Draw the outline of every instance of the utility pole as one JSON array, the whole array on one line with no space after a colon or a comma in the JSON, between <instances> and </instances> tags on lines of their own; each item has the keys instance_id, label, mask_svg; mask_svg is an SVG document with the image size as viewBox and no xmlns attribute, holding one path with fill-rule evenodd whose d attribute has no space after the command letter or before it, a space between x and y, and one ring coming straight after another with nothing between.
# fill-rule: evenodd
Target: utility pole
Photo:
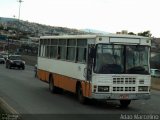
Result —
<instances>
[{"instance_id":1,"label":"utility pole","mask_svg":"<svg viewBox=\"0 0 160 120\"><path fill-rule=\"evenodd\" d=\"M18 21L19 31L20 29L20 19L21 7L21 3L25 1L20 0L16 1L19 2L19 10ZM17 36L19 37L19 32Z\"/></svg>"},{"instance_id":2,"label":"utility pole","mask_svg":"<svg viewBox=\"0 0 160 120\"><path fill-rule=\"evenodd\" d=\"M17 39L21 40L20 39L19 33L20 31L20 19L21 7L21 3L25 1L20 0L16 1L19 2L19 9L18 22L19 30L17 32ZM20 43L21 45L21 42Z\"/></svg>"},{"instance_id":3,"label":"utility pole","mask_svg":"<svg viewBox=\"0 0 160 120\"><path fill-rule=\"evenodd\" d=\"M20 15L21 3L25 1L19 0L18 0L19 4L19 13L18 20L20 20Z\"/></svg>"}]
</instances>

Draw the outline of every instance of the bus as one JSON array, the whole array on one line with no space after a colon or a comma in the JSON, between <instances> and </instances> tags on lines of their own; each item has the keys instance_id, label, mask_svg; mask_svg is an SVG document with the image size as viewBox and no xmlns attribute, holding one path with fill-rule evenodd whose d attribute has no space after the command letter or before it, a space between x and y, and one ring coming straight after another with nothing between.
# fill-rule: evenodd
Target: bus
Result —
<instances>
[{"instance_id":1,"label":"bus","mask_svg":"<svg viewBox=\"0 0 160 120\"><path fill-rule=\"evenodd\" d=\"M72 35L50 36L41 36L39 42L38 58L37 67L37 75L39 79L45 82L49 83L49 90L54 93L62 91L62 90L69 91L76 94L79 102L84 103L90 99L103 100L116 100L120 101L120 105L124 107L128 107L131 102L131 100L148 99L150 98L150 87L151 83L150 68L150 50L151 42L150 38L132 35L108 34L106 35Z\"/></svg>"}]
</instances>

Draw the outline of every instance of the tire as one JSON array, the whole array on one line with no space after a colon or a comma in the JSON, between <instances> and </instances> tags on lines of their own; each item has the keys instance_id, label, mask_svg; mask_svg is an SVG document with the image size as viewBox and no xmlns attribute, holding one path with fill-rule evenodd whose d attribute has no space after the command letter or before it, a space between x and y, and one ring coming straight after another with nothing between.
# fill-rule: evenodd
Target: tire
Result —
<instances>
[{"instance_id":1,"label":"tire","mask_svg":"<svg viewBox=\"0 0 160 120\"><path fill-rule=\"evenodd\" d=\"M8 68L11 69L11 65L9 64L8 63Z\"/></svg>"},{"instance_id":2,"label":"tire","mask_svg":"<svg viewBox=\"0 0 160 120\"><path fill-rule=\"evenodd\" d=\"M34 77L37 78L38 76L37 77L37 73L36 71Z\"/></svg>"},{"instance_id":3,"label":"tire","mask_svg":"<svg viewBox=\"0 0 160 120\"><path fill-rule=\"evenodd\" d=\"M50 76L49 79L49 91L52 93L56 93L57 91L57 87L54 86L54 80L52 76Z\"/></svg>"},{"instance_id":4,"label":"tire","mask_svg":"<svg viewBox=\"0 0 160 120\"><path fill-rule=\"evenodd\" d=\"M22 70L25 70L25 67L23 65Z\"/></svg>"},{"instance_id":5,"label":"tire","mask_svg":"<svg viewBox=\"0 0 160 120\"><path fill-rule=\"evenodd\" d=\"M87 100L87 98L83 96L83 91L81 85L78 85L77 91L77 95L78 101L82 104L86 104L87 102L86 98Z\"/></svg>"},{"instance_id":6,"label":"tire","mask_svg":"<svg viewBox=\"0 0 160 120\"><path fill-rule=\"evenodd\" d=\"M131 102L131 100L120 100L121 107L126 108L128 107Z\"/></svg>"}]
</instances>

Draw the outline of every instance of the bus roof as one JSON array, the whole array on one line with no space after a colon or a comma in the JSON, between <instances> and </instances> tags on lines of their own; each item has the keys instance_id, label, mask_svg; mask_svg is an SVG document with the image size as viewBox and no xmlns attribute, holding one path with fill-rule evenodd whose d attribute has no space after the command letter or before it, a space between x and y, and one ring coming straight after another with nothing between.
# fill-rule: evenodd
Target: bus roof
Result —
<instances>
[{"instance_id":1,"label":"bus roof","mask_svg":"<svg viewBox=\"0 0 160 120\"><path fill-rule=\"evenodd\" d=\"M149 39L149 37L138 36L136 35L131 35L117 34L112 34L98 35L94 35L88 34L90 35L66 35L52 36L41 36L40 39L65 39L74 38L72 39L79 38L77 39L89 38L104 37L113 37L128 38L134 38L145 39Z\"/></svg>"}]
</instances>

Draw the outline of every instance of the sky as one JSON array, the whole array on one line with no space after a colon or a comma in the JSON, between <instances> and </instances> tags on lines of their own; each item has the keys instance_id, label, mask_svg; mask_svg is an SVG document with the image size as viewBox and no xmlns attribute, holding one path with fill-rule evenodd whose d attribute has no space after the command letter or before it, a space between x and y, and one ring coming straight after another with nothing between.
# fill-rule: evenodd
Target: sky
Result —
<instances>
[{"instance_id":1,"label":"sky","mask_svg":"<svg viewBox=\"0 0 160 120\"><path fill-rule=\"evenodd\" d=\"M160 9L160 0L23 0L20 11L20 19L25 21L34 22L47 25L55 26L72 28L79 29L94 29L111 33L115 33L123 30L127 30L128 32L132 32L137 33L145 31L150 30L152 34L152 36L156 37L160 37L160 17L159 13ZM19 10L19 5L18 0L0 0L0 17L5 17L14 18L18 18Z\"/></svg>"}]
</instances>

